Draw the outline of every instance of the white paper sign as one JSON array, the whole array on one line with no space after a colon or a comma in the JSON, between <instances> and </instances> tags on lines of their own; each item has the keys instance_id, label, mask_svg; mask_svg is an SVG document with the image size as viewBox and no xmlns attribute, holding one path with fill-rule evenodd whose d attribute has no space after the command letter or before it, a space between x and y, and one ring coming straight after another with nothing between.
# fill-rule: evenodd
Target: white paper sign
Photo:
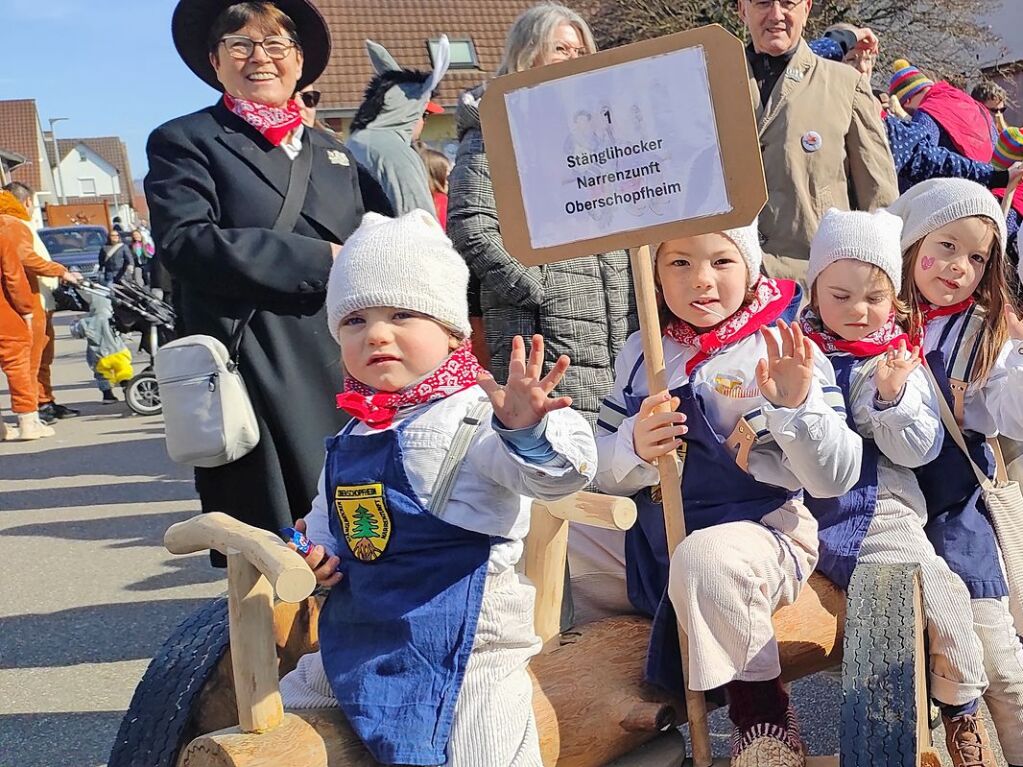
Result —
<instances>
[{"instance_id":1,"label":"white paper sign","mask_svg":"<svg viewBox=\"0 0 1023 767\"><path fill-rule=\"evenodd\" d=\"M505 93L509 126L516 155L531 245L539 249L670 222L729 212L732 208L728 199L703 47L690 48L600 69Z\"/></svg>"}]
</instances>

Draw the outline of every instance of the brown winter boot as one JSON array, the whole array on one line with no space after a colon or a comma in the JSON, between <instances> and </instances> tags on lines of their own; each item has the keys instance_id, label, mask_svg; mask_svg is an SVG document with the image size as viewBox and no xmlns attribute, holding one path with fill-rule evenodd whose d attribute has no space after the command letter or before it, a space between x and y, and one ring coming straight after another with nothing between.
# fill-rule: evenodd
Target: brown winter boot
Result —
<instances>
[{"instance_id":1,"label":"brown winter boot","mask_svg":"<svg viewBox=\"0 0 1023 767\"><path fill-rule=\"evenodd\" d=\"M27 441L34 440L55 435L55 431L51 428L42 424L38 417L38 412L32 412L30 413L18 414L19 426L19 430L18 441Z\"/></svg>"},{"instance_id":2,"label":"brown winter boot","mask_svg":"<svg viewBox=\"0 0 1023 767\"><path fill-rule=\"evenodd\" d=\"M786 727L781 727L775 724L760 723L742 732L735 728L732 738L731 767L806 767L805 749L794 710L789 706L786 716Z\"/></svg>"},{"instance_id":3,"label":"brown winter boot","mask_svg":"<svg viewBox=\"0 0 1023 767\"><path fill-rule=\"evenodd\" d=\"M996 767L997 763L982 719L976 714L964 714L954 718L942 716L946 735L946 745L952 759L954 767Z\"/></svg>"}]
</instances>

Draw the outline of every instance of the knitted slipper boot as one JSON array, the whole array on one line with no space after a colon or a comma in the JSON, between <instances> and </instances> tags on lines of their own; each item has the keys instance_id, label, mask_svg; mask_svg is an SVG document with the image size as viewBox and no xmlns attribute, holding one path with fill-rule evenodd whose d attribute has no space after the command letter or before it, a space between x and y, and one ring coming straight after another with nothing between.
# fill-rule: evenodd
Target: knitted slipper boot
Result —
<instances>
[{"instance_id":1,"label":"knitted slipper boot","mask_svg":"<svg viewBox=\"0 0 1023 767\"><path fill-rule=\"evenodd\" d=\"M784 728L774 724L760 723L740 733L737 728L732 735L731 767L806 767L805 747L802 741L794 711L790 705L786 713L786 724Z\"/></svg>"}]
</instances>

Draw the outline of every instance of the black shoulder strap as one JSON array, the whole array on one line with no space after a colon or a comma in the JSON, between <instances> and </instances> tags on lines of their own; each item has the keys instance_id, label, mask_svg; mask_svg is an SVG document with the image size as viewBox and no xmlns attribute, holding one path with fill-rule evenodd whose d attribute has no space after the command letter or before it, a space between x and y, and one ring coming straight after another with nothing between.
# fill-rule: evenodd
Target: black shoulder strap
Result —
<instances>
[{"instance_id":1,"label":"black shoulder strap","mask_svg":"<svg viewBox=\"0 0 1023 767\"><path fill-rule=\"evenodd\" d=\"M301 148L299 153L292 163L286 195L273 227L274 232L292 232L305 202L311 171L313 150L310 145L308 135L309 129L305 128L302 135ZM238 321L232 334L228 350L232 369L237 366L237 358L243 333L257 310L251 309L243 320Z\"/></svg>"}]
</instances>

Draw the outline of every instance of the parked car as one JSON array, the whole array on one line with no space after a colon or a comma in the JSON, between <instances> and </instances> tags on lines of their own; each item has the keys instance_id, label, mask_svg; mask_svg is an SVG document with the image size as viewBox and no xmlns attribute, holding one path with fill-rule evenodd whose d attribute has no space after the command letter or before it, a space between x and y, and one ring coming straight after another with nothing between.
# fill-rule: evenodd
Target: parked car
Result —
<instances>
[{"instance_id":1,"label":"parked car","mask_svg":"<svg viewBox=\"0 0 1023 767\"><path fill-rule=\"evenodd\" d=\"M94 276L98 271L98 261L101 250L107 241L108 233L106 228L96 225L77 225L71 226L41 228L39 235L53 260L70 269L78 271L87 276Z\"/></svg>"}]
</instances>

